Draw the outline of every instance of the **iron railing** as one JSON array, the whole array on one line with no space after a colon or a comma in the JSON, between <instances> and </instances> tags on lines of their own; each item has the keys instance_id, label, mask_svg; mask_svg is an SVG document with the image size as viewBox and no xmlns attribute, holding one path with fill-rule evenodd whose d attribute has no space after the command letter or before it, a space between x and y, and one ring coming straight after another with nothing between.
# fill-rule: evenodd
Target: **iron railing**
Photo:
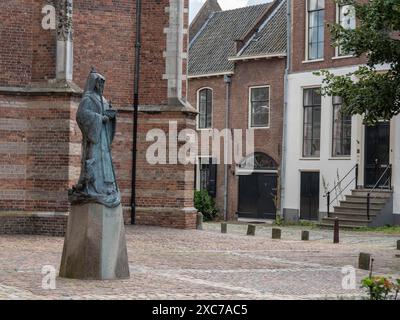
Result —
<instances>
[{"instance_id":1,"label":"iron railing","mask_svg":"<svg viewBox=\"0 0 400 320\"><path fill-rule=\"evenodd\" d=\"M327 199L327 214L329 218L330 216L330 208L333 203L342 195L345 190L347 190L350 185L354 182L355 182L355 189L358 189L359 169L359 165L357 164L332 188L332 190L326 193L325 196ZM337 193L335 198L332 201L331 198L332 192L336 190L344 181L344 180L350 176L354 171L354 178L348 183L346 187L342 189Z\"/></svg>"},{"instance_id":2,"label":"iron railing","mask_svg":"<svg viewBox=\"0 0 400 320\"><path fill-rule=\"evenodd\" d=\"M393 165L389 164L375 185L367 194L367 219L369 222L370 218L370 214L371 198L371 194L379 187L377 186L381 186L381 182L388 173L388 178L382 185L383 187L387 185L386 184L388 185L388 190L392 190L392 166Z\"/></svg>"}]
</instances>

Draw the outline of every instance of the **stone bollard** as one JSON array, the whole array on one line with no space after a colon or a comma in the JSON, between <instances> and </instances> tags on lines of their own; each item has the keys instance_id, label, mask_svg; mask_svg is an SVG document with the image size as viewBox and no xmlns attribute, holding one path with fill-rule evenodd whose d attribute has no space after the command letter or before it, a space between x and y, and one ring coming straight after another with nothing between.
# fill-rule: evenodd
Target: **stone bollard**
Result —
<instances>
[{"instance_id":1,"label":"stone bollard","mask_svg":"<svg viewBox=\"0 0 400 320\"><path fill-rule=\"evenodd\" d=\"M302 231L302 233L301 237L302 241L309 241L310 237L310 232L308 231Z\"/></svg>"},{"instance_id":2,"label":"stone bollard","mask_svg":"<svg viewBox=\"0 0 400 320\"><path fill-rule=\"evenodd\" d=\"M371 267L371 255L367 253L360 253L359 260L359 269L364 270L365 270L369 271Z\"/></svg>"},{"instance_id":3,"label":"stone bollard","mask_svg":"<svg viewBox=\"0 0 400 320\"><path fill-rule=\"evenodd\" d=\"M203 223L204 217L202 213L200 211L197 215L197 230L203 230Z\"/></svg>"},{"instance_id":4,"label":"stone bollard","mask_svg":"<svg viewBox=\"0 0 400 320\"><path fill-rule=\"evenodd\" d=\"M227 232L227 223L221 223L221 233L226 234Z\"/></svg>"},{"instance_id":5,"label":"stone bollard","mask_svg":"<svg viewBox=\"0 0 400 320\"><path fill-rule=\"evenodd\" d=\"M277 240L281 239L281 233L282 233L281 229L273 228L272 231L272 239L279 239Z\"/></svg>"},{"instance_id":6,"label":"stone bollard","mask_svg":"<svg viewBox=\"0 0 400 320\"><path fill-rule=\"evenodd\" d=\"M256 226L254 225L248 225L247 235L250 236L255 236L256 230Z\"/></svg>"},{"instance_id":7,"label":"stone bollard","mask_svg":"<svg viewBox=\"0 0 400 320\"><path fill-rule=\"evenodd\" d=\"M397 243L397 250L400 250L400 240L398 240Z\"/></svg>"},{"instance_id":8,"label":"stone bollard","mask_svg":"<svg viewBox=\"0 0 400 320\"><path fill-rule=\"evenodd\" d=\"M334 241L333 239L334 244L339 244L340 242L340 223L338 218L336 218L334 224Z\"/></svg>"}]
</instances>

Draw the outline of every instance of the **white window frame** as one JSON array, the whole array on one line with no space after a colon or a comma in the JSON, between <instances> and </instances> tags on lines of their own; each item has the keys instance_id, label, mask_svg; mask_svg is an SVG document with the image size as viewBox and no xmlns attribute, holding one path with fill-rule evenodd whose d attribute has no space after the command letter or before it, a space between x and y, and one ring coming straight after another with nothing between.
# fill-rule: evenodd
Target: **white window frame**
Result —
<instances>
[{"instance_id":1,"label":"white window frame","mask_svg":"<svg viewBox=\"0 0 400 320\"><path fill-rule=\"evenodd\" d=\"M269 85L261 85L257 86L251 86L249 87L248 96L248 128L257 130L270 129L271 127L271 100L272 95L271 86ZM258 126L252 126L252 98L251 92L252 94L252 89L256 89L258 88L268 88L269 93L268 118L268 124L269 125L260 127Z\"/></svg>"},{"instance_id":2,"label":"white window frame","mask_svg":"<svg viewBox=\"0 0 400 320\"><path fill-rule=\"evenodd\" d=\"M305 135L304 126L305 111L304 100L304 94L305 90L312 89L321 89L321 85L309 85L311 86L306 86L302 87L301 94L302 92L301 101L301 136L300 135L301 140L300 145L301 145L300 154L300 160L320 160L322 155L322 127L323 113L322 115L323 109L323 96L321 96L321 112L320 127L321 125L320 132L320 154L317 156L305 156L304 153L304 133Z\"/></svg>"},{"instance_id":3,"label":"white window frame","mask_svg":"<svg viewBox=\"0 0 400 320\"><path fill-rule=\"evenodd\" d=\"M303 63L321 62L324 61L325 53L325 40L326 42L325 35L325 25L324 28L324 37L323 54L322 58L313 59L309 59L309 10L308 11L309 4L309 0L306 0L305 3L305 55ZM325 1L325 5L324 9L326 15L326 0Z\"/></svg>"},{"instance_id":4,"label":"white window frame","mask_svg":"<svg viewBox=\"0 0 400 320\"><path fill-rule=\"evenodd\" d=\"M335 56L331 59L335 60L337 59L341 59L352 58L356 56L353 54L343 55L339 55L339 47L335 47ZM340 22L340 7L342 7L338 4L336 4L336 23L339 24Z\"/></svg>"},{"instance_id":5,"label":"white window frame","mask_svg":"<svg viewBox=\"0 0 400 320\"><path fill-rule=\"evenodd\" d=\"M335 104L334 103L334 98L330 97L331 108L330 109L330 156L329 160L350 160L352 156L353 144L353 135L351 135L350 155L342 155L338 156L334 155L333 151L334 141L334 115L335 117L334 108ZM353 127L354 129L353 121L353 117L351 117L351 131L353 134Z\"/></svg>"},{"instance_id":6,"label":"white window frame","mask_svg":"<svg viewBox=\"0 0 400 320\"><path fill-rule=\"evenodd\" d=\"M196 129L199 131L206 131L213 130L214 126L214 90L210 87L202 87L197 90L197 104L196 108L199 113L199 114L197 117L196 125ZM205 89L211 90L211 95L212 99L211 104L211 127L209 128L200 128L200 92L203 90L207 90Z\"/></svg>"}]
</instances>

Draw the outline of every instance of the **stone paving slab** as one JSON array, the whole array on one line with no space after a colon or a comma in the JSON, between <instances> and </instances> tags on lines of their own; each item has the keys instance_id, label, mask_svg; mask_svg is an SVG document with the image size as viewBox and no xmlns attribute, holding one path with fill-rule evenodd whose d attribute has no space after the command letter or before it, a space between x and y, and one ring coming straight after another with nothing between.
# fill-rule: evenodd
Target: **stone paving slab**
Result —
<instances>
[{"instance_id":1,"label":"stone paving slab","mask_svg":"<svg viewBox=\"0 0 400 320\"><path fill-rule=\"evenodd\" d=\"M56 278L56 290L46 290L42 288L42 267L46 265L54 266L58 271L63 243L63 239L37 236L0 236L0 299L58 299L62 300L89 299L192 300L199 299L213 300L258 299L361 299L365 293L357 287L354 291L342 289L342 267L349 265L356 266L359 252L366 251L374 255L377 273L396 276L400 274L400 259L394 257L398 252L395 247L397 237L348 232L342 235L343 242L339 245L331 244L331 231L327 230L311 231L311 241L307 242L300 241L301 228L283 228L283 240L270 240L270 227L258 227L256 237L246 237L246 227L241 225L229 226L228 234L220 234L219 224L205 224L205 231L187 231L147 227L127 227L127 242L131 275L131 279L122 281L82 281ZM369 275L367 271L356 270L358 284L363 277Z\"/></svg>"}]
</instances>

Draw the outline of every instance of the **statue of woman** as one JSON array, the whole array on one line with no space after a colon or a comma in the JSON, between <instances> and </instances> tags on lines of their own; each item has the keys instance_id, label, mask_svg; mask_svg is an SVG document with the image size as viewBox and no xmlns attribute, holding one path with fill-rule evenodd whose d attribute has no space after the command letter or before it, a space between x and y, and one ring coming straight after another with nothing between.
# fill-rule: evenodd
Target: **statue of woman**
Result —
<instances>
[{"instance_id":1,"label":"statue of woman","mask_svg":"<svg viewBox=\"0 0 400 320\"><path fill-rule=\"evenodd\" d=\"M116 128L116 119L117 113L103 96L105 78L93 69L89 75L83 97L78 109L77 116L77 122L83 135L82 148L81 172L79 182L70 192L69 196L71 204L94 203L102 204L110 208L118 207L121 202L121 198L116 179L115 172L113 165L111 150L111 145L114 139Z\"/></svg>"}]
</instances>

